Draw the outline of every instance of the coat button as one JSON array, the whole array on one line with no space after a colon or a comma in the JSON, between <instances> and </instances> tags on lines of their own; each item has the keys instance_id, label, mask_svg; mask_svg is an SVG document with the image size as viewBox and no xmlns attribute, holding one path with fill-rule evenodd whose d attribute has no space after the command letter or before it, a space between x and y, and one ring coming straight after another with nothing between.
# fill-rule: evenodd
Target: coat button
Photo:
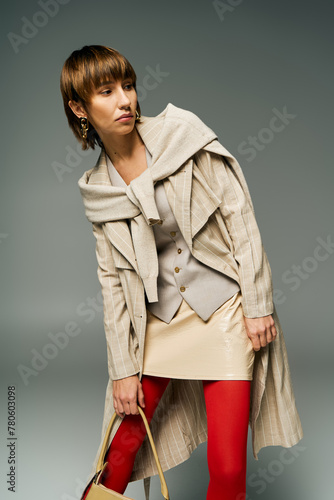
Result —
<instances>
[{"instance_id":1,"label":"coat button","mask_svg":"<svg viewBox=\"0 0 334 500\"><path fill-rule=\"evenodd\" d=\"M185 287L183 286L181 286L180 289L181 292L184 292L185 291Z\"/></svg>"},{"instance_id":2,"label":"coat button","mask_svg":"<svg viewBox=\"0 0 334 500\"><path fill-rule=\"evenodd\" d=\"M178 267L175 267L175 271L177 274L180 270Z\"/></svg>"},{"instance_id":3,"label":"coat button","mask_svg":"<svg viewBox=\"0 0 334 500\"><path fill-rule=\"evenodd\" d=\"M182 249L180 248L178 248L177 252L180 254L182 251Z\"/></svg>"},{"instance_id":4,"label":"coat button","mask_svg":"<svg viewBox=\"0 0 334 500\"><path fill-rule=\"evenodd\" d=\"M162 225L163 224L163 220L161 218L158 222L159 225Z\"/></svg>"},{"instance_id":5,"label":"coat button","mask_svg":"<svg viewBox=\"0 0 334 500\"><path fill-rule=\"evenodd\" d=\"M170 234L173 238L174 237L176 236L176 232L175 231L171 231Z\"/></svg>"}]
</instances>

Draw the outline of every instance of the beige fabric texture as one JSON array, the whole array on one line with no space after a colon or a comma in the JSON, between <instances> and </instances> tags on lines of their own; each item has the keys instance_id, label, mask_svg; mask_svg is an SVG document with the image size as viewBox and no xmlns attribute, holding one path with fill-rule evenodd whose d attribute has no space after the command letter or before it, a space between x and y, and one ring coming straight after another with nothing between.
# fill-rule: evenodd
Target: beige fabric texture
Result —
<instances>
[{"instance_id":1,"label":"beige fabric texture","mask_svg":"<svg viewBox=\"0 0 334 500\"><path fill-rule=\"evenodd\" d=\"M156 316L167 323L171 321L184 298L194 311L206 322L215 310L240 289L237 282L224 274L202 263L192 255L180 231L168 201L162 181L158 181L154 186L156 205L163 222L152 225L158 254L159 272L157 282L159 301L155 302L147 302L147 309ZM107 156L108 172L113 185L126 187L126 183ZM151 164L151 156L147 148L145 148L148 168ZM202 300L205 293L206 301ZM176 267L180 269L176 273ZM181 286L185 287L181 292Z\"/></svg>"},{"instance_id":2,"label":"beige fabric texture","mask_svg":"<svg viewBox=\"0 0 334 500\"><path fill-rule=\"evenodd\" d=\"M156 117L142 116L141 121L134 125L152 156L152 166L163 156L174 163L175 172L163 179L166 194L180 229L193 255L204 263L228 275L237 281L241 289L241 301L245 317L258 317L272 314L278 334L275 340L255 353L249 421L252 433L252 447L255 460L261 448L273 445L292 447L304 436L296 405L283 333L272 297L271 271L263 246L248 188L239 163L215 138L203 146L203 135L207 134L208 127L193 113L170 104ZM126 221L121 219L103 223L91 223L96 241L96 253L98 264L98 277L101 284L104 303L104 323L107 347L109 380L107 384L101 438L88 480L93 477L105 433L114 409L113 404L112 381L138 373L140 380L142 375L147 315L143 282L140 276L130 231ZM207 423L202 380L172 379L160 401L150 425L163 471L167 470L188 459L199 444L207 440ZM137 454L130 481L144 478L145 494L149 497L149 477L158 473L147 436ZM96 188L96 203L101 206L101 187L113 192L106 162L106 155L103 149L96 165L85 173L77 183L87 183ZM184 161L178 147L174 148L172 144L184 144L186 150L194 152ZM111 442L121 422L118 416L108 442ZM174 135L180 135L178 143L169 140Z\"/></svg>"}]
</instances>

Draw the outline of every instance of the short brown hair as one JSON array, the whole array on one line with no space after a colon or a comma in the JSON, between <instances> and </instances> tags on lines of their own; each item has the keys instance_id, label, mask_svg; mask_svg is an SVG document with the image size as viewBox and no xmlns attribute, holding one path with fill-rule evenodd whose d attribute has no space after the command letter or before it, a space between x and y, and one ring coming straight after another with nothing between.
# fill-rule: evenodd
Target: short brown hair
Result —
<instances>
[{"instance_id":1,"label":"short brown hair","mask_svg":"<svg viewBox=\"0 0 334 500\"><path fill-rule=\"evenodd\" d=\"M78 50L73 51L64 64L62 70L60 80L60 86L65 112L69 125L77 139L81 142L83 151L90 148L95 149L95 145L103 146L101 139L90 122L86 140L82 138L80 127L80 120L73 112L67 102L72 101L80 103L83 107L87 103L89 103L94 90L111 76L114 80L123 80L131 77L135 91L136 89L136 74L133 68L127 59L115 49L100 45L85 46ZM141 113L139 102L137 100L137 110L140 117Z\"/></svg>"}]
</instances>

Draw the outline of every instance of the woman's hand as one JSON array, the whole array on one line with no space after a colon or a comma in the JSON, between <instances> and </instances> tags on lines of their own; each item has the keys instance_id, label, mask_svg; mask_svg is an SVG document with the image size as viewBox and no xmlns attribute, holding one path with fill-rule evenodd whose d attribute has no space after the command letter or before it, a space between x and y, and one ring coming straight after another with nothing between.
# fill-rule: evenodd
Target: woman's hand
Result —
<instances>
[{"instance_id":1,"label":"woman's hand","mask_svg":"<svg viewBox=\"0 0 334 500\"><path fill-rule=\"evenodd\" d=\"M244 316L244 318L247 334L251 340L255 351L259 351L261 347L263 347L274 340L276 339L277 333L272 315L256 318L248 318Z\"/></svg>"},{"instance_id":2,"label":"woman's hand","mask_svg":"<svg viewBox=\"0 0 334 500\"><path fill-rule=\"evenodd\" d=\"M141 382L140 382L137 374L121 379L113 381L113 402L116 414L122 418L127 414L139 414L137 404L145 408L144 395ZM137 402L138 397L138 403Z\"/></svg>"}]
</instances>

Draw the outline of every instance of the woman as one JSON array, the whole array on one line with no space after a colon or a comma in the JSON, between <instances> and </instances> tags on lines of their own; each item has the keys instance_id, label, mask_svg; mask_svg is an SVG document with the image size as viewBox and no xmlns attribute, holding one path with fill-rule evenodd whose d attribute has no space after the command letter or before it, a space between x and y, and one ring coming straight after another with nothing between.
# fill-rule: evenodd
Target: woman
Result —
<instances>
[{"instance_id":1,"label":"woman","mask_svg":"<svg viewBox=\"0 0 334 500\"><path fill-rule=\"evenodd\" d=\"M137 404L141 406L149 422L163 470L167 470L186 460L200 443L207 440L207 455L210 478L206 499L243 500L246 494L246 464L248 423L251 427L254 458L262 447L270 445L293 446L304 436L295 403L284 339L273 302L271 272L258 229L248 188L238 162L218 141L216 134L194 114L170 104L156 117L142 116L136 93L136 74L127 59L114 49L97 45L84 47L72 53L63 66L61 77L61 90L68 122L83 149L101 147L98 163L78 180L88 220L92 223L104 308L104 321L108 353L109 382L107 388L100 446L82 498L86 498L92 481L106 428L115 410L118 417L109 440L106 458L108 464L103 473L101 482L108 488L123 494L129 481L144 478L146 497L149 498L149 480L157 471Z\"/></svg>"}]
</instances>

